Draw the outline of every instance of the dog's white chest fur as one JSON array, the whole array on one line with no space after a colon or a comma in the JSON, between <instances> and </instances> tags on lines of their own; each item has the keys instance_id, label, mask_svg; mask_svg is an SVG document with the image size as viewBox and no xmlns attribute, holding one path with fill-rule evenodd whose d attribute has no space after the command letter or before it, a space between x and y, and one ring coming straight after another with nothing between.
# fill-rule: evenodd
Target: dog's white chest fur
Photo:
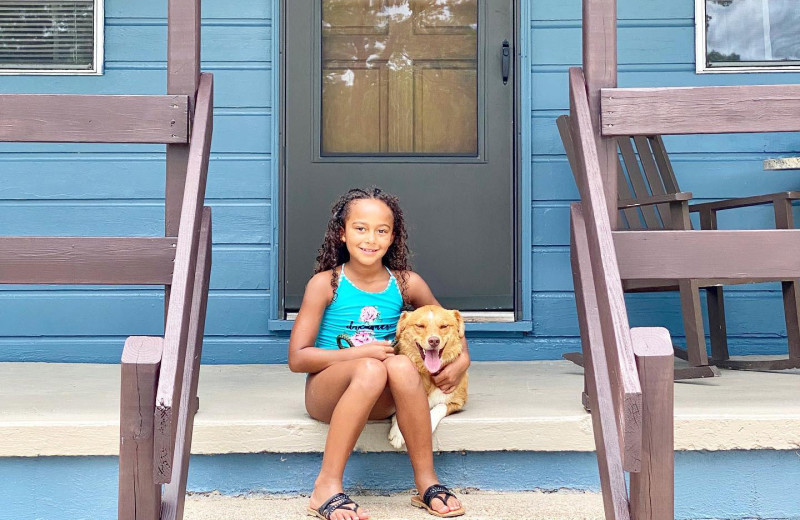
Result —
<instances>
[{"instance_id":1,"label":"dog's white chest fur","mask_svg":"<svg viewBox=\"0 0 800 520\"><path fill-rule=\"evenodd\" d=\"M445 405L448 403L450 394L446 394L437 387L428 395L428 401L430 410L431 409L438 405Z\"/></svg>"}]
</instances>

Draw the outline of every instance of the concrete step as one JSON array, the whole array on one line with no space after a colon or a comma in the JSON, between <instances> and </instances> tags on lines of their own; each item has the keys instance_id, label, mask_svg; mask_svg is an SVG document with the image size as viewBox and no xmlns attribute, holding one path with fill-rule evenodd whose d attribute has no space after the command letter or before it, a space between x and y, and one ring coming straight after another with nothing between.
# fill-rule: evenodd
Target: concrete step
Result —
<instances>
[{"instance_id":1,"label":"concrete step","mask_svg":"<svg viewBox=\"0 0 800 520\"><path fill-rule=\"evenodd\" d=\"M544 361L536 362L475 362L470 369L469 400L464 411L445 418L434 436L434 450L448 452L526 451L539 452L592 452L594 448L590 417L579 404L583 384L582 369L566 361ZM119 391L119 365L24 363L0 363L0 457L117 455L118 451ZM239 453L321 453L328 427L307 416L303 402L304 375L291 373L285 365L203 365L199 385L200 410L196 416L192 453L209 455ZM724 371L722 377L678 382L675 386L675 450L703 450L796 449L800 442L800 393L798 389L800 370L771 373ZM387 440L389 421L369 422L355 449L364 452L394 452Z\"/></svg>"},{"instance_id":2,"label":"concrete step","mask_svg":"<svg viewBox=\"0 0 800 520\"><path fill-rule=\"evenodd\" d=\"M456 490L467 511L466 519L474 520L603 520L602 496L598 493L563 491L553 493L531 492L502 493L472 490ZM186 498L185 520L250 520L254 518L270 519L275 518L293 519L305 517L309 497L304 495L252 495L232 497L215 494L194 494ZM410 503L411 492L379 496L375 495L350 495L365 508L374 520L430 520L434 517L419 509L414 508Z\"/></svg>"}]
</instances>

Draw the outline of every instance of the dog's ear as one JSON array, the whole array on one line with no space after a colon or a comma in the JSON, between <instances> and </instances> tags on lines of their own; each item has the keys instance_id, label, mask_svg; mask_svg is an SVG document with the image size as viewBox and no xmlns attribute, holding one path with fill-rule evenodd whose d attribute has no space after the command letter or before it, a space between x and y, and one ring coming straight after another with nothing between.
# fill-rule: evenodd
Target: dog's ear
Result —
<instances>
[{"instance_id":1,"label":"dog's ear","mask_svg":"<svg viewBox=\"0 0 800 520\"><path fill-rule=\"evenodd\" d=\"M399 337L400 332L404 329L405 325L405 322L407 318L409 313L407 311L403 311L400 316L397 323L396 330L396 335L398 335Z\"/></svg>"},{"instance_id":2,"label":"dog's ear","mask_svg":"<svg viewBox=\"0 0 800 520\"><path fill-rule=\"evenodd\" d=\"M453 310L452 312L456 320L456 325L457 323L459 337L462 338L465 336L465 324L460 312L457 310Z\"/></svg>"}]
</instances>

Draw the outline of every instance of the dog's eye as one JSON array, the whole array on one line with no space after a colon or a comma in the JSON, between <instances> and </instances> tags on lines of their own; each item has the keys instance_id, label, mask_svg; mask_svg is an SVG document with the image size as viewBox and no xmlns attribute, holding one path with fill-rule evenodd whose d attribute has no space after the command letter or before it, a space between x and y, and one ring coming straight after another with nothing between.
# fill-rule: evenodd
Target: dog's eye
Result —
<instances>
[{"instance_id":1,"label":"dog's eye","mask_svg":"<svg viewBox=\"0 0 800 520\"><path fill-rule=\"evenodd\" d=\"M439 328L443 330L444 329L446 329L450 326L447 324L443 324L442 326L441 324Z\"/></svg>"},{"instance_id":2,"label":"dog's eye","mask_svg":"<svg viewBox=\"0 0 800 520\"><path fill-rule=\"evenodd\" d=\"M424 329L425 327L425 325L421 324L415 324L415 328L416 327L420 329Z\"/></svg>"}]
</instances>

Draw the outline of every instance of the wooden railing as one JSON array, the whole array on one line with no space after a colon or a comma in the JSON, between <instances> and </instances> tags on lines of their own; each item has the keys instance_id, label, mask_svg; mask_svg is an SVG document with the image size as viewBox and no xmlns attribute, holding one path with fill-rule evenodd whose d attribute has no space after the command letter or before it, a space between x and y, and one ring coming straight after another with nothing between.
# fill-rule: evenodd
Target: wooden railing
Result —
<instances>
[{"instance_id":1,"label":"wooden railing","mask_svg":"<svg viewBox=\"0 0 800 520\"><path fill-rule=\"evenodd\" d=\"M672 519L674 510L673 441L673 350L669 333L663 328L630 329L623 295L620 271L603 185L596 137L600 132L591 116L585 80L581 68L572 68L569 75L570 95L570 133L578 166L574 172L582 203L571 206L571 257L587 382L606 519ZM625 471L630 472L630 499L625 486Z\"/></svg>"},{"instance_id":2,"label":"wooden railing","mask_svg":"<svg viewBox=\"0 0 800 520\"><path fill-rule=\"evenodd\" d=\"M61 284L132 284L163 285L171 288L163 337L129 337L122 354L121 385L119 491L118 511L120 520L174 520L182 517L194 415L198 408L197 389L211 262L211 211L204 204L212 131L213 77L203 73L196 96L142 96L135 99L123 96L57 96L0 95L0 106L7 108L0 120L0 141L120 142L133 143L158 142L173 146L183 141L190 151L185 166L180 222L176 236L154 237L0 237L0 283ZM17 132L10 131L5 115L22 122ZM100 110L114 117L93 117L94 103L101 103ZM191 133L187 127L189 105L193 107ZM58 126L69 127L63 136L57 132Z\"/></svg>"},{"instance_id":3,"label":"wooden railing","mask_svg":"<svg viewBox=\"0 0 800 520\"><path fill-rule=\"evenodd\" d=\"M186 177L172 282L166 320L162 364L162 376L159 381L157 397L155 429L156 457L156 477L158 483L167 483L171 480L183 375L184 360L189 334L195 270L198 260L199 234L208 167L212 130L213 84L211 74L202 74L195 107L195 116L192 128Z\"/></svg>"},{"instance_id":4,"label":"wooden railing","mask_svg":"<svg viewBox=\"0 0 800 520\"><path fill-rule=\"evenodd\" d=\"M177 240L164 338L129 338L123 356L122 405L122 427L121 435L120 464L119 518L134 520L172 520L182 518L194 417L198 407L197 389L211 262L211 210L203 207L212 133L213 83L211 75L203 74L200 81L191 136L180 224ZM133 414L142 418L141 424L128 425L126 415ZM126 445L126 437L135 445L135 450Z\"/></svg>"}]
</instances>

